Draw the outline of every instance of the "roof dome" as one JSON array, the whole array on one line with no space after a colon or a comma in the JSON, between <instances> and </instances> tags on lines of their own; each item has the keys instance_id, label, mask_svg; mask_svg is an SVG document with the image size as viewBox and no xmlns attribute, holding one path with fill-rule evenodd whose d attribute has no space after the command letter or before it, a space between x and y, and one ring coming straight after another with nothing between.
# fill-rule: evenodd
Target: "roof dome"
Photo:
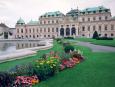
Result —
<instances>
[{"instance_id":1,"label":"roof dome","mask_svg":"<svg viewBox=\"0 0 115 87\"><path fill-rule=\"evenodd\" d=\"M37 25L38 23L38 21L35 21L31 20L26 24L31 25Z\"/></svg>"},{"instance_id":2,"label":"roof dome","mask_svg":"<svg viewBox=\"0 0 115 87\"><path fill-rule=\"evenodd\" d=\"M21 17L17 22L17 24L21 24L21 25L26 23L24 21Z\"/></svg>"}]
</instances>

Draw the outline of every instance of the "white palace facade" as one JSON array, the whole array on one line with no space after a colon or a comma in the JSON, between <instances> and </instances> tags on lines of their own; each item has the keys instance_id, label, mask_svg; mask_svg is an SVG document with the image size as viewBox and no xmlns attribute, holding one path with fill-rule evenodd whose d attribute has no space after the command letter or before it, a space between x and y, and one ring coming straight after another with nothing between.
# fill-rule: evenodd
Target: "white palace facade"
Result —
<instances>
[{"instance_id":1,"label":"white palace facade","mask_svg":"<svg viewBox=\"0 0 115 87\"><path fill-rule=\"evenodd\" d=\"M78 37L83 37L92 38L94 31L97 31L100 36L103 37L103 36L108 37L115 37L115 16L114 18L111 14L111 10L102 6L98 6L98 7L87 8L83 10L76 9L72 9L67 13L65 15L59 11L53 12L48 12L44 14L39 17L38 21L32 21L32 19L29 23L25 24L24 20L21 18L18 20L15 27L16 27L16 34L15 38L25 39L29 39L46 38L51 38L56 37L54 38L63 37L73 36Z\"/></svg>"}]
</instances>

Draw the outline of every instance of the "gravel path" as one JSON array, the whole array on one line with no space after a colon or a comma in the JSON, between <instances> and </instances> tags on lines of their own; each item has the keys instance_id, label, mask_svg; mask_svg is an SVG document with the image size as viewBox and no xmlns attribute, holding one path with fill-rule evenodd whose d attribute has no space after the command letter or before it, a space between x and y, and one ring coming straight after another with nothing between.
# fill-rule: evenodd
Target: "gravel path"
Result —
<instances>
[{"instance_id":1,"label":"gravel path","mask_svg":"<svg viewBox=\"0 0 115 87\"><path fill-rule=\"evenodd\" d=\"M77 44L81 46L85 46L90 48L90 50L91 48L93 52L115 52L115 47L104 46L91 44L90 42L85 42L77 41Z\"/></svg>"}]
</instances>

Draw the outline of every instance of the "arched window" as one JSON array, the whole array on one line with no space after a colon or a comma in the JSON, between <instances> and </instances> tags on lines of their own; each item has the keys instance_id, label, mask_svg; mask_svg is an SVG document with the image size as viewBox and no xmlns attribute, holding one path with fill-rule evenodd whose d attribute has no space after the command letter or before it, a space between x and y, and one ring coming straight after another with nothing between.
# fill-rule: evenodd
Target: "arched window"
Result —
<instances>
[{"instance_id":1,"label":"arched window","mask_svg":"<svg viewBox=\"0 0 115 87\"><path fill-rule=\"evenodd\" d=\"M70 34L70 28L66 28L66 35L69 36Z\"/></svg>"},{"instance_id":2,"label":"arched window","mask_svg":"<svg viewBox=\"0 0 115 87\"><path fill-rule=\"evenodd\" d=\"M21 33L23 33L23 29L21 29Z\"/></svg>"},{"instance_id":3,"label":"arched window","mask_svg":"<svg viewBox=\"0 0 115 87\"><path fill-rule=\"evenodd\" d=\"M83 26L82 29L82 31L85 31L85 26Z\"/></svg>"},{"instance_id":4,"label":"arched window","mask_svg":"<svg viewBox=\"0 0 115 87\"><path fill-rule=\"evenodd\" d=\"M64 28L61 28L60 31L60 35L63 36L64 36Z\"/></svg>"},{"instance_id":5,"label":"arched window","mask_svg":"<svg viewBox=\"0 0 115 87\"><path fill-rule=\"evenodd\" d=\"M101 25L99 25L99 31L101 31Z\"/></svg>"},{"instance_id":6,"label":"arched window","mask_svg":"<svg viewBox=\"0 0 115 87\"><path fill-rule=\"evenodd\" d=\"M74 26L71 30L71 34L74 35L76 34L76 30Z\"/></svg>"},{"instance_id":7,"label":"arched window","mask_svg":"<svg viewBox=\"0 0 115 87\"><path fill-rule=\"evenodd\" d=\"M48 28L48 32L50 32L50 28Z\"/></svg>"},{"instance_id":8,"label":"arched window","mask_svg":"<svg viewBox=\"0 0 115 87\"><path fill-rule=\"evenodd\" d=\"M105 30L107 30L107 25L105 25Z\"/></svg>"},{"instance_id":9,"label":"arched window","mask_svg":"<svg viewBox=\"0 0 115 87\"><path fill-rule=\"evenodd\" d=\"M105 34L105 37L107 37L107 34Z\"/></svg>"},{"instance_id":10,"label":"arched window","mask_svg":"<svg viewBox=\"0 0 115 87\"><path fill-rule=\"evenodd\" d=\"M111 36L114 36L113 32L112 34L111 32Z\"/></svg>"}]
</instances>

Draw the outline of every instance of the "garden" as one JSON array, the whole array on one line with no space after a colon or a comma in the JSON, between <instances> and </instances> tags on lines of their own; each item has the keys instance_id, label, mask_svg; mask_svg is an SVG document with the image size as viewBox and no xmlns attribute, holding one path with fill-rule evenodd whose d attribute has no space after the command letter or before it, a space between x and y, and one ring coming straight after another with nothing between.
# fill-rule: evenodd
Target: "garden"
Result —
<instances>
[{"instance_id":1,"label":"garden","mask_svg":"<svg viewBox=\"0 0 115 87\"><path fill-rule=\"evenodd\" d=\"M67 68L67 67L63 70L60 69L62 68L57 69L57 67L55 67L56 69L54 74L46 75L46 77L42 77L46 79L44 80L40 80L40 78L35 75L31 74L32 71L27 74L25 72L22 76L20 72L16 79L14 80L14 77L15 75L12 77L11 74L10 74L5 71L16 71L21 72L20 69L16 70L14 69L24 66L27 68L32 69L33 71L33 68L28 68L34 65L36 66L37 64L36 64L40 58L44 58L45 59L46 54L47 56L53 53L54 53L57 55L58 55L60 61L58 61L60 63L58 65L61 63L61 59L63 59L63 56L66 58L69 59L71 55L61 55L64 53L64 48L62 42L63 41L65 42L65 38L64 40L60 41L54 41L54 47L48 50L44 50L38 51L36 55L17 60L12 61L8 62L0 63L0 70L2 73L3 71L5 75L2 74L2 77L3 76L8 79L8 78L13 79L9 81L17 81L15 80L20 79L26 78L33 79L32 81L33 81L35 85L32 85L32 87L69 87L77 87L75 86L82 87L114 87L115 75L115 52L92 52L92 50L87 47L77 45L77 43L70 42L74 48L75 49L82 55L85 57L85 61L77 63L76 64L76 65L71 68ZM77 39L85 40L92 40L94 39L78 38ZM71 40L66 40L66 42L70 41ZM24 73L26 69L23 69ZM104 42L108 42L105 40L104 40ZM75 39L74 39L75 41L77 40ZM113 42L110 43L113 44ZM66 43L64 43L65 46ZM81 51L81 52L79 51L80 49ZM5 76L9 75L8 76L8 77ZM10 78L11 75L12 78ZM67 56L68 56L68 58L66 57ZM30 65L27 67L26 66ZM38 67L34 67L36 68ZM2 87L4 87L3 85ZM1 73L0 75L1 76Z\"/></svg>"},{"instance_id":2,"label":"garden","mask_svg":"<svg viewBox=\"0 0 115 87\"><path fill-rule=\"evenodd\" d=\"M0 87L30 87L38 85L43 82L46 81L52 77L54 77L62 72L64 72L66 70L70 70L80 63L84 61L84 58L82 54L83 54L80 50L76 50L74 45L71 43L67 41L65 41L61 39L56 39L55 42L56 44L60 45L60 49L56 50L51 50L48 52L42 53L41 56L37 56L37 55L31 59L35 59L34 60L26 62L22 64L16 65L9 68L7 68L3 71L0 72Z\"/></svg>"}]
</instances>

